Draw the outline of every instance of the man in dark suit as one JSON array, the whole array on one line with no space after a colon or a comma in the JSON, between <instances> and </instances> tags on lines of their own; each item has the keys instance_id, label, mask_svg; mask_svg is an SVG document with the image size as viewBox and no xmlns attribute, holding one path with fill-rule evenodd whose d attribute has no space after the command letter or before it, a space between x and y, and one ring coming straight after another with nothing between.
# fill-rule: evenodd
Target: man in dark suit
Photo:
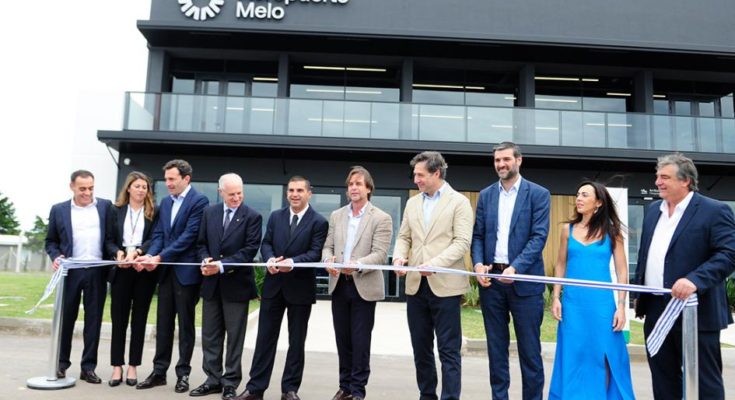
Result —
<instances>
[{"instance_id":1,"label":"man in dark suit","mask_svg":"<svg viewBox=\"0 0 735 400\"><path fill-rule=\"evenodd\" d=\"M246 386L246 391L236 398L240 400L254 400L263 398L263 394L268 387L274 364L280 328L284 312L288 309L289 346L281 384L282 400L299 400L298 391L302 380L304 365L304 349L308 322L312 306L316 301L315 278L314 270L310 268L297 268L273 265L307 262L320 262L321 253L328 231L328 221L308 205L312 194L310 182L303 177L295 176L288 181L287 196L290 206L273 212L269 218L261 249L261 257L268 260L268 271L264 283L259 318L259 326L250 374L250 380Z\"/></svg>"},{"instance_id":2,"label":"man in dark suit","mask_svg":"<svg viewBox=\"0 0 735 400\"><path fill-rule=\"evenodd\" d=\"M64 201L53 206L50 211L45 248L47 253L52 260L54 269L58 269L63 258L71 258L75 260L98 261L107 258L105 252L106 244L113 241L113 234L106 228L108 219L114 218L112 203L108 200L94 197L94 176L90 171L78 170L71 174L70 188L73 193L72 201ZM73 328L78 315L80 301L83 296L84 303L84 347L82 355L80 379L95 384L101 383L101 379L95 374L102 317L106 295L106 278L110 267L71 268L65 280L60 347L57 374L57 378L65 378L67 370L71 364L70 357Z\"/></svg>"},{"instance_id":3,"label":"man in dark suit","mask_svg":"<svg viewBox=\"0 0 735 400\"><path fill-rule=\"evenodd\" d=\"M521 177L520 172L522 157L520 150L513 142L503 142L493 148L494 166L500 180L481 191L477 206L471 253L476 272L488 272L510 274L544 275L542 252L546 242L549 227L550 195L548 190ZM544 375L540 341L540 328L543 318L544 301L543 296L545 285L540 283L515 282L501 279L493 284L487 278L477 278L480 285L480 296L487 343L493 399L508 399L508 389L510 385L509 362L509 313L513 319L517 340L522 375L523 399L541 399L543 395Z\"/></svg>"},{"instance_id":4,"label":"man in dark suit","mask_svg":"<svg viewBox=\"0 0 735 400\"><path fill-rule=\"evenodd\" d=\"M209 203L208 199L191 186L192 169L189 163L183 160L176 159L167 162L163 168L166 185L170 195L162 200L159 207L159 216L148 253L135 260L150 270L159 268L159 282L156 333L156 351L154 357L154 370L147 378L136 386L138 390L166 384L166 373L172 359L174 326L175 318L178 317L179 333L179 358L176 368L177 382L174 389L179 394L189 390L190 363L195 343L195 309L199 296L199 289L202 277L199 267L195 265L178 265L172 266L158 263L170 262L197 263L201 261L196 253L196 244L203 211Z\"/></svg>"},{"instance_id":5,"label":"man in dark suit","mask_svg":"<svg viewBox=\"0 0 735 400\"><path fill-rule=\"evenodd\" d=\"M684 300L694 293L698 296L698 337L699 399L724 399L720 345L720 331L733 321L727 305L724 281L735 269L735 223L732 210L725 204L698 194L698 173L692 160L679 153L658 157L656 183L662 200L652 203L644 216L637 270L638 283L649 286L671 288L672 296ZM656 356L648 358L652 379L654 397L658 399L682 399L681 320L677 321ZM645 317L644 332L647 339L671 297L643 294L636 300L636 316Z\"/></svg>"},{"instance_id":6,"label":"man in dark suit","mask_svg":"<svg viewBox=\"0 0 735 400\"><path fill-rule=\"evenodd\" d=\"M250 299L258 297L252 267L232 266L228 263L251 263L260 248L262 217L257 211L243 204L243 183L241 177L233 172L220 177L218 190L225 203L210 206L204 212L197 242L199 257L202 261L201 271L204 276L201 288L203 302L202 345L203 355L203 369L208 378L204 383L190 392L190 396L202 396L213 393L223 392L222 399L230 399L236 396L236 390L242 378L241 362ZM224 376L222 364L225 335L227 336L227 350Z\"/></svg>"}]
</instances>

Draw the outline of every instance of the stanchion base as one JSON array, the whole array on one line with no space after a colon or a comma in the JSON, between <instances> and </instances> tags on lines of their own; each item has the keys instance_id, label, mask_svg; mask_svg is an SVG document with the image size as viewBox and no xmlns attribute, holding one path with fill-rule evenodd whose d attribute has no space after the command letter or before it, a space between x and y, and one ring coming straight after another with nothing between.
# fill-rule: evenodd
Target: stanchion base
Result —
<instances>
[{"instance_id":1,"label":"stanchion base","mask_svg":"<svg viewBox=\"0 0 735 400\"><path fill-rule=\"evenodd\" d=\"M28 388L32 389L45 390L55 390L67 388L75 386L76 380L75 378L69 377L59 379L57 378L50 378L46 376L37 377L29 378L26 383Z\"/></svg>"}]
</instances>

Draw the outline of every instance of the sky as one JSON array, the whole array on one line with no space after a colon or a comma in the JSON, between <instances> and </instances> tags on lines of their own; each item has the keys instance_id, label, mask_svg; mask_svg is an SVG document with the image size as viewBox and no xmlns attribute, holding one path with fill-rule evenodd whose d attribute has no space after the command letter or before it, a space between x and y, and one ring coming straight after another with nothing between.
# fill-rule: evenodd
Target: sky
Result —
<instances>
[{"instance_id":1,"label":"sky","mask_svg":"<svg viewBox=\"0 0 735 400\"><path fill-rule=\"evenodd\" d=\"M125 91L144 91L147 65L146 41L136 26L136 20L147 20L150 12L150 0L115 1L107 0L34 0L22 3L23 12L11 13L0 25L0 50L3 58L0 67L4 91L0 105L0 125L2 149L0 156L0 191L14 203L17 217L23 230L31 230L36 214L46 219L53 204L70 199L69 176L75 169L88 169L95 174L95 196L114 200L117 192L115 150L112 156L106 146L96 139L97 130L122 130Z\"/></svg>"}]
</instances>

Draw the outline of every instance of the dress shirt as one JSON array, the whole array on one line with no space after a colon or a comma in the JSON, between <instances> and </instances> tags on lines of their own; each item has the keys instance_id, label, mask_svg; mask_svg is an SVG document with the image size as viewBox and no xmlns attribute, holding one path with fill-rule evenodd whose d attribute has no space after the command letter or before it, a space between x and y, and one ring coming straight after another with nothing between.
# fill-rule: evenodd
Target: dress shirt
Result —
<instances>
[{"instance_id":1,"label":"dress shirt","mask_svg":"<svg viewBox=\"0 0 735 400\"><path fill-rule=\"evenodd\" d=\"M72 258L80 260L102 260L102 255L101 234L99 214L97 208L97 200L94 198L91 204L83 207L76 205L72 198L71 203L71 215L73 246L73 251Z\"/></svg>"},{"instance_id":2,"label":"dress shirt","mask_svg":"<svg viewBox=\"0 0 735 400\"><path fill-rule=\"evenodd\" d=\"M435 192L433 196L428 195L426 192L422 192L423 200L423 208L424 226L427 230L430 225L431 219L434 209L440 198L442 192L446 186L446 182L444 182L442 186Z\"/></svg>"},{"instance_id":3,"label":"dress shirt","mask_svg":"<svg viewBox=\"0 0 735 400\"><path fill-rule=\"evenodd\" d=\"M352 206L347 210L348 216L347 237L346 235L345 247L343 253L343 263L349 263L351 259L351 255L354 245L356 238L357 231L361 220L366 210L367 202L359 211L357 216L354 216Z\"/></svg>"},{"instance_id":4,"label":"dress shirt","mask_svg":"<svg viewBox=\"0 0 735 400\"><path fill-rule=\"evenodd\" d=\"M123 235L123 248L142 245L144 227L145 225L145 218L144 213L145 207L141 207L137 212L133 210L131 206L128 203L126 217L124 222Z\"/></svg>"},{"instance_id":5,"label":"dress shirt","mask_svg":"<svg viewBox=\"0 0 735 400\"><path fill-rule=\"evenodd\" d=\"M177 214L185 198L191 189L191 185L188 185L181 194L177 196L171 195L171 199L173 200L173 203L171 211L171 216L170 225L172 226L175 220Z\"/></svg>"},{"instance_id":6,"label":"dress shirt","mask_svg":"<svg viewBox=\"0 0 735 400\"><path fill-rule=\"evenodd\" d=\"M520 186L522 178L520 175L509 191L505 191L501 180L498 185L499 191L497 231L497 239L493 263L509 264L508 250L510 227L515 204Z\"/></svg>"},{"instance_id":7,"label":"dress shirt","mask_svg":"<svg viewBox=\"0 0 735 400\"><path fill-rule=\"evenodd\" d=\"M230 217L229 215L230 220L230 224L231 223L237 210L237 208L231 208L226 205L226 203L223 203L223 209L224 211L222 224L223 222L223 227L228 217L227 212L228 209L231 210Z\"/></svg>"},{"instance_id":8,"label":"dress shirt","mask_svg":"<svg viewBox=\"0 0 735 400\"><path fill-rule=\"evenodd\" d=\"M300 222L301 222L304 215L310 207L308 203L307 206L300 212L298 214L294 213L293 209L289 207L290 216L289 220L289 224L293 219L293 215L297 215L297 227Z\"/></svg>"},{"instance_id":9,"label":"dress shirt","mask_svg":"<svg viewBox=\"0 0 735 400\"><path fill-rule=\"evenodd\" d=\"M645 285L661 288L664 288L664 272L666 255L676 229L683 215L693 196L693 192L690 192L680 203L676 205L673 214L669 216L668 206L666 201L662 201L660 207L661 213L654 231L648 253L645 276Z\"/></svg>"}]
</instances>

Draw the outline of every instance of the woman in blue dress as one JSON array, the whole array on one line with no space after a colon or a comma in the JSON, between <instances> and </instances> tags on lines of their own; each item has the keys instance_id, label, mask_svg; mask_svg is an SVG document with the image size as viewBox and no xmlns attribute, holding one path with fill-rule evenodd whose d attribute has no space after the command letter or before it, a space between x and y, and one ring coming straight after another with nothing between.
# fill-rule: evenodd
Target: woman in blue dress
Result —
<instances>
[{"instance_id":1,"label":"woman in blue dress","mask_svg":"<svg viewBox=\"0 0 735 400\"><path fill-rule=\"evenodd\" d=\"M551 313L559 321L555 362L550 388L549 399L634 399L631 379L629 358L623 333L626 317L626 292L617 292L617 299L610 290L566 286L554 285ZM554 276L560 277L611 282L610 259L613 258L618 283L628 283L628 270L624 249L623 226L618 217L613 200L604 186L598 183L587 181L578 186L576 201L576 210L574 218L562 227L560 248Z\"/></svg>"}]
</instances>

